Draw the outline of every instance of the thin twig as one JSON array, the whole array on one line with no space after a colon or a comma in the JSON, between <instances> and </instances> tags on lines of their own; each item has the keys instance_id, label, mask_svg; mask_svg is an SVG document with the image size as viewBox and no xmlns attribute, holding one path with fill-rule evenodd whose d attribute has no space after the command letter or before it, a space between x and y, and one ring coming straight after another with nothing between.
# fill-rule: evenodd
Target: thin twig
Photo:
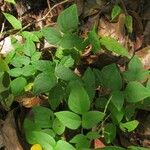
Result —
<instances>
[{"instance_id":1,"label":"thin twig","mask_svg":"<svg viewBox=\"0 0 150 150\"><path fill-rule=\"evenodd\" d=\"M120 0L121 2L121 4L125 13L125 15L129 15L128 14L125 4L124 0Z\"/></svg>"}]
</instances>

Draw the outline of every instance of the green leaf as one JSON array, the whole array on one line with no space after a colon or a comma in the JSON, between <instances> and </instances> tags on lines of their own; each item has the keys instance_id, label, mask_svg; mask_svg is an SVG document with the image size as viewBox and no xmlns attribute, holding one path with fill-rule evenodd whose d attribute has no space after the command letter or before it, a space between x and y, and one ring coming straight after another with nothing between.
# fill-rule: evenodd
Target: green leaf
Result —
<instances>
[{"instance_id":1,"label":"green leaf","mask_svg":"<svg viewBox=\"0 0 150 150\"><path fill-rule=\"evenodd\" d=\"M23 71L21 68L14 68L8 71L8 72L10 76L14 77L18 77L22 75Z\"/></svg>"},{"instance_id":2,"label":"green leaf","mask_svg":"<svg viewBox=\"0 0 150 150\"><path fill-rule=\"evenodd\" d=\"M40 106L36 106L32 108L32 109L34 116L34 121L41 129L46 128L51 128L52 126L53 121L54 117L54 116L53 112L49 109L45 107Z\"/></svg>"},{"instance_id":3,"label":"green leaf","mask_svg":"<svg viewBox=\"0 0 150 150\"><path fill-rule=\"evenodd\" d=\"M146 80L147 76L148 78L149 73L148 71L143 69L143 67L142 63L138 57L136 56L134 56L131 60L128 65L128 70L123 73L123 76L126 80L131 81L141 81Z\"/></svg>"},{"instance_id":4,"label":"green leaf","mask_svg":"<svg viewBox=\"0 0 150 150\"><path fill-rule=\"evenodd\" d=\"M15 0L3 0L10 3L11 3L15 5L16 4Z\"/></svg>"},{"instance_id":5,"label":"green leaf","mask_svg":"<svg viewBox=\"0 0 150 150\"><path fill-rule=\"evenodd\" d=\"M61 60L59 64L65 66L63 67L68 67L68 68L73 66L74 64L74 60L71 56L71 55L67 56L64 56Z\"/></svg>"},{"instance_id":6,"label":"green leaf","mask_svg":"<svg viewBox=\"0 0 150 150\"><path fill-rule=\"evenodd\" d=\"M109 109L111 112L111 117L114 123L117 124L123 119L125 113L123 107L119 112L116 107L112 104L113 105L109 105Z\"/></svg>"},{"instance_id":7,"label":"green leaf","mask_svg":"<svg viewBox=\"0 0 150 150\"><path fill-rule=\"evenodd\" d=\"M9 68L5 60L3 60L0 56L0 72L8 71L9 69Z\"/></svg>"},{"instance_id":8,"label":"green leaf","mask_svg":"<svg viewBox=\"0 0 150 150\"><path fill-rule=\"evenodd\" d=\"M112 90L120 90L122 87L122 81L121 76L116 65L115 64L111 64L111 65L106 66L102 69L100 74L101 82L103 86Z\"/></svg>"},{"instance_id":9,"label":"green leaf","mask_svg":"<svg viewBox=\"0 0 150 150\"><path fill-rule=\"evenodd\" d=\"M81 134L77 134L77 135L73 137L70 141L70 143L72 143L76 144L76 148L79 149L80 149L83 148L81 149L85 148L89 148L90 146L90 142L85 135Z\"/></svg>"},{"instance_id":10,"label":"green leaf","mask_svg":"<svg viewBox=\"0 0 150 150\"><path fill-rule=\"evenodd\" d=\"M110 37L102 37L100 40L101 45L103 45L106 49L115 53L119 55L129 57L129 54L126 48L121 45L118 41Z\"/></svg>"},{"instance_id":11,"label":"green leaf","mask_svg":"<svg viewBox=\"0 0 150 150\"><path fill-rule=\"evenodd\" d=\"M53 127L52 125L53 130L57 133L56 134L60 135L64 133L65 129L65 126L57 119L59 118L55 118L55 120L53 122Z\"/></svg>"},{"instance_id":12,"label":"green leaf","mask_svg":"<svg viewBox=\"0 0 150 150\"><path fill-rule=\"evenodd\" d=\"M54 66L52 62L48 60L38 60L33 62L32 61L32 66L33 64L34 68L40 71L45 71L54 72Z\"/></svg>"},{"instance_id":13,"label":"green leaf","mask_svg":"<svg viewBox=\"0 0 150 150\"><path fill-rule=\"evenodd\" d=\"M22 75L26 77L30 76L35 74L36 70L32 65L28 65L24 66L22 69L21 67L22 73Z\"/></svg>"},{"instance_id":14,"label":"green leaf","mask_svg":"<svg viewBox=\"0 0 150 150\"><path fill-rule=\"evenodd\" d=\"M89 129L95 126L101 121L103 120L101 119L103 119L105 114L99 111L88 111L90 112L85 112L82 116L82 127L86 129Z\"/></svg>"},{"instance_id":15,"label":"green leaf","mask_svg":"<svg viewBox=\"0 0 150 150\"><path fill-rule=\"evenodd\" d=\"M120 6L116 5L115 5L112 10L111 15L111 19L114 20L118 15L119 17L119 13L120 14L122 10L121 10Z\"/></svg>"},{"instance_id":16,"label":"green leaf","mask_svg":"<svg viewBox=\"0 0 150 150\"><path fill-rule=\"evenodd\" d=\"M149 148L138 147L136 146L129 146L127 150L149 150Z\"/></svg>"},{"instance_id":17,"label":"green leaf","mask_svg":"<svg viewBox=\"0 0 150 150\"><path fill-rule=\"evenodd\" d=\"M125 149L120 147L114 146L106 146L106 147L98 149L95 150L127 150Z\"/></svg>"},{"instance_id":18,"label":"green leaf","mask_svg":"<svg viewBox=\"0 0 150 150\"><path fill-rule=\"evenodd\" d=\"M125 17L125 25L129 33L132 33L133 31L133 20L132 16L128 15L126 16Z\"/></svg>"},{"instance_id":19,"label":"green leaf","mask_svg":"<svg viewBox=\"0 0 150 150\"><path fill-rule=\"evenodd\" d=\"M34 42L39 42L39 40L38 35L37 37L35 33L34 35L34 32L23 31L21 34L25 39L30 41L30 40Z\"/></svg>"},{"instance_id":20,"label":"green leaf","mask_svg":"<svg viewBox=\"0 0 150 150\"><path fill-rule=\"evenodd\" d=\"M83 79L82 77L84 84L85 88L89 96L91 101L93 101L93 99L95 95L96 88L95 81L95 76L93 72L90 68L86 68L88 69L84 72Z\"/></svg>"},{"instance_id":21,"label":"green leaf","mask_svg":"<svg viewBox=\"0 0 150 150\"><path fill-rule=\"evenodd\" d=\"M52 73L46 72L42 72L44 73L41 73L35 78L33 88L33 93L36 94L37 94L45 92L49 92L51 88L52 88L56 85L57 81L57 80L54 74Z\"/></svg>"},{"instance_id":22,"label":"green leaf","mask_svg":"<svg viewBox=\"0 0 150 150\"><path fill-rule=\"evenodd\" d=\"M34 53L35 53L36 49L34 42L30 39L27 39L24 45L24 52L26 55L31 57Z\"/></svg>"},{"instance_id":23,"label":"green leaf","mask_svg":"<svg viewBox=\"0 0 150 150\"><path fill-rule=\"evenodd\" d=\"M62 148L65 150L76 150L72 145L65 141L61 140L60 139L57 143L55 148L53 149L56 150L62 150Z\"/></svg>"},{"instance_id":24,"label":"green leaf","mask_svg":"<svg viewBox=\"0 0 150 150\"><path fill-rule=\"evenodd\" d=\"M123 92L119 91L113 91L111 95L112 97L111 96L111 101L118 110L119 112L122 108L124 103L124 97Z\"/></svg>"},{"instance_id":25,"label":"green leaf","mask_svg":"<svg viewBox=\"0 0 150 150\"><path fill-rule=\"evenodd\" d=\"M15 67L22 67L24 65L29 65L30 61L30 58L24 55L16 54L13 58L11 62L10 63Z\"/></svg>"},{"instance_id":26,"label":"green leaf","mask_svg":"<svg viewBox=\"0 0 150 150\"><path fill-rule=\"evenodd\" d=\"M67 127L70 129L74 130L78 128L79 128L79 127L81 124L81 120L80 116L72 112L68 111L59 111L61 112L56 112L55 114L58 119L63 123L61 124L65 124L63 125Z\"/></svg>"},{"instance_id":27,"label":"green leaf","mask_svg":"<svg viewBox=\"0 0 150 150\"><path fill-rule=\"evenodd\" d=\"M11 83L10 85L12 93L15 95L17 95L21 94L21 93L24 89L24 88L27 84L27 83L26 79L22 77L17 77L19 78L14 79Z\"/></svg>"},{"instance_id":28,"label":"green leaf","mask_svg":"<svg viewBox=\"0 0 150 150\"><path fill-rule=\"evenodd\" d=\"M98 132L94 131L89 131L91 132L88 132L86 136L88 139L92 140L100 138L100 134Z\"/></svg>"},{"instance_id":29,"label":"green leaf","mask_svg":"<svg viewBox=\"0 0 150 150\"><path fill-rule=\"evenodd\" d=\"M55 75L59 78L66 81L70 81L73 80L78 79L78 77L73 71L68 68L61 65L58 65L55 69Z\"/></svg>"},{"instance_id":30,"label":"green leaf","mask_svg":"<svg viewBox=\"0 0 150 150\"><path fill-rule=\"evenodd\" d=\"M41 56L41 52L37 52L37 50L31 57L31 61L34 61L32 62L37 61L39 60Z\"/></svg>"},{"instance_id":31,"label":"green leaf","mask_svg":"<svg viewBox=\"0 0 150 150\"><path fill-rule=\"evenodd\" d=\"M68 101L68 105L70 109L71 110L76 113L79 114L83 114L89 110L90 108L90 102L89 97L87 93L83 87L80 82L76 81L75 83L74 81L74 84L71 90Z\"/></svg>"},{"instance_id":32,"label":"green leaf","mask_svg":"<svg viewBox=\"0 0 150 150\"><path fill-rule=\"evenodd\" d=\"M145 87L140 83L135 81L131 81L133 82L129 82L125 90L126 99L128 102L135 103L141 101L146 98L149 97L150 97L150 90Z\"/></svg>"},{"instance_id":33,"label":"green leaf","mask_svg":"<svg viewBox=\"0 0 150 150\"><path fill-rule=\"evenodd\" d=\"M105 126L104 133L104 137L107 144L108 142L108 144L112 142L113 142L114 138L115 140L116 134L116 126L114 124L110 123L109 123Z\"/></svg>"},{"instance_id":34,"label":"green leaf","mask_svg":"<svg viewBox=\"0 0 150 150\"><path fill-rule=\"evenodd\" d=\"M13 27L15 29L21 29L22 27L22 25L20 21L18 20L12 15L8 13L3 13L5 17L8 21Z\"/></svg>"},{"instance_id":35,"label":"green leaf","mask_svg":"<svg viewBox=\"0 0 150 150\"><path fill-rule=\"evenodd\" d=\"M53 110L55 110L59 105L63 99L64 95L64 91L63 87L59 84L58 84L50 90L48 100L50 105Z\"/></svg>"},{"instance_id":36,"label":"green leaf","mask_svg":"<svg viewBox=\"0 0 150 150\"><path fill-rule=\"evenodd\" d=\"M77 11L77 7L75 4L66 9L58 16L57 23L61 31L65 33L72 32L76 30L78 26L79 22Z\"/></svg>"},{"instance_id":37,"label":"green leaf","mask_svg":"<svg viewBox=\"0 0 150 150\"><path fill-rule=\"evenodd\" d=\"M94 26L93 30L88 33L88 36L90 44L92 44L92 51L95 53L99 52L101 50L100 41L99 43L99 38L96 32L96 28Z\"/></svg>"},{"instance_id":38,"label":"green leaf","mask_svg":"<svg viewBox=\"0 0 150 150\"><path fill-rule=\"evenodd\" d=\"M67 34L65 35L64 35L59 45L60 45L61 48L65 49L69 49L76 48L78 50L82 51L83 50L83 46L81 45L83 45L83 41L78 35L74 34Z\"/></svg>"},{"instance_id":39,"label":"green leaf","mask_svg":"<svg viewBox=\"0 0 150 150\"><path fill-rule=\"evenodd\" d=\"M56 143L54 139L48 134L41 131L32 131L30 134L30 140L28 140L29 144L33 144L31 145L36 144L37 144L37 143L41 145L42 145L43 149L46 150L53 150L53 147L55 147Z\"/></svg>"},{"instance_id":40,"label":"green leaf","mask_svg":"<svg viewBox=\"0 0 150 150\"><path fill-rule=\"evenodd\" d=\"M128 131L126 132L130 132L136 129L139 123L137 120L132 120L134 121L130 121L125 123L120 123L120 129L125 132Z\"/></svg>"},{"instance_id":41,"label":"green leaf","mask_svg":"<svg viewBox=\"0 0 150 150\"><path fill-rule=\"evenodd\" d=\"M43 36L45 37L48 42L49 43L53 45L56 45L57 46L60 42L62 38L62 36L60 32L56 29L51 27L45 27L47 28L43 28L42 31Z\"/></svg>"}]
</instances>

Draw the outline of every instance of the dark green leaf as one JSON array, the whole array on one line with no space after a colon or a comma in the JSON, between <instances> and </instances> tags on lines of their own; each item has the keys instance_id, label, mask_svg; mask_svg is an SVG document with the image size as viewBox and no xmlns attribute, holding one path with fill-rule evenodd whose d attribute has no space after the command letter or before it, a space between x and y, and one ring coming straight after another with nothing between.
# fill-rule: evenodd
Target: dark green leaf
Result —
<instances>
[{"instance_id":1,"label":"dark green leaf","mask_svg":"<svg viewBox=\"0 0 150 150\"><path fill-rule=\"evenodd\" d=\"M70 55L68 56L64 56L61 60L59 64L65 66L63 67L68 67L68 68L73 66L74 64L74 60Z\"/></svg>"},{"instance_id":2,"label":"dark green leaf","mask_svg":"<svg viewBox=\"0 0 150 150\"><path fill-rule=\"evenodd\" d=\"M75 4L66 9L58 16L57 23L61 31L65 33L71 32L76 30L78 26L79 23L77 11L77 7Z\"/></svg>"},{"instance_id":3,"label":"dark green leaf","mask_svg":"<svg viewBox=\"0 0 150 150\"><path fill-rule=\"evenodd\" d=\"M52 62L48 60L40 60L32 62L32 64L34 67L36 69L40 71L45 71L54 72L54 66Z\"/></svg>"},{"instance_id":4,"label":"dark green leaf","mask_svg":"<svg viewBox=\"0 0 150 150\"><path fill-rule=\"evenodd\" d=\"M119 112L122 108L124 103L124 97L123 92L119 91L113 91L111 95L112 97L111 96L111 101L118 110Z\"/></svg>"},{"instance_id":5,"label":"dark green leaf","mask_svg":"<svg viewBox=\"0 0 150 150\"><path fill-rule=\"evenodd\" d=\"M92 44L92 51L95 53L99 52L101 48L98 35L96 32L95 26L92 31L89 32L88 36L90 44Z\"/></svg>"},{"instance_id":6,"label":"dark green leaf","mask_svg":"<svg viewBox=\"0 0 150 150\"><path fill-rule=\"evenodd\" d=\"M52 88L56 85L57 81L57 80L54 74L52 73L46 72L42 72L44 73L41 73L36 77L34 81L33 90L34 94L37 94L45 92L49 92L51 88Z\"/></svg>"},{"instance_id":7,"label":"dark green leaf","mask_svg":"<svg viewBox=\"0 0 150 150\"><path fill-rule=\"evenodd\" d=\"M84 113L82 116L82 127L86 129L89 129L95 126L101 121L103 120L101 119L103 119L105 114L101 112L97 111L91 111Z\"/></svg>"},{"instance_id":8,"label":"dark green leaf","mask_svg":"<svg viewBox=\"0 0 150 150\"><path fill-rule=\"evenodd\" d=\"M8 72L10 76L14 77L18 77L22 75L23 71L21 68L14 68L8 71Z\"/></svg>"},{"instance_id":9,"label":"dark green leaf","mask_svg":"<svg viewBox=\"0 0 150 150\"><path fill-rule=\"evenodd\" d=\"M64 91L63 87L59 84L58 84L50 90L49 95L49 99L48 100L52 109L55 110L59 105L63 99L64 95Z\"/></svg>"},{"instance_id":10,"label":"dark green leaf","mask_svg":"<svg viewBox=\"0 0 150 150\"><path fill-rule=\"evenodd\" d=\"M104 136L106 143L110 144L109 143L113 142L114 138L115 140L116 134L116 126L114 124L110 123L109 123L105 126L104 135Z\"/></svg>"},{"instance_id":11,"label":"dark green leaf","mask_svg":"<svg viewBox=\"0 0 150 150\"><path fill-rule=\"evenodd\" d=\"M70 93L68 103L69 108L74 112L79 114L83 114L89 110L90 108L90 102L89 97L87 93L80 82L76 81L73 86Z\"/></svg>"},{"instance_id":12,"label":"dark green leaf","mask_svg":"<svg viewBox=\"0 0 150 150\"><path fill-rule=\"evenodd\" d=\"M78 128L79 128L79 127L81 124L81 120L80 116L72 112L68 111L59 111L61 112L56 112L55 114L58 119L63 123L61 124L65 124L63 125L69 128L69 129L73 129L74 130Z\"/></svg>"},{"instance_id":13,"label":"dark green leaf","mask_svg":"<svg viewBox=\"0 0 150 150\"><path fill-rule=\"evenodd\" d=\"M19 78L14 79L11 83L10 85L12 93L15 95L17 95L21 94L21 93L24 89L24 88L27 84L27 83L26 79L22 77L17 77Z\"/></svg>"},{"instance_id":14,"label":"dark green leaf","mask_svg":"<svg viewBox=\"0 0 150 150\"><path fill-rule=\"evenodd\" d=\"M40 106L36 106L32 108L32 109L34 116L34 122L41 128L51 128L52 126L53 121L54 117L54 116L53 112L49 109L45 107Z\"/></svg>"},{"instance_id":15,"label":"dark green leaf","mask_svg":"<svg viewBox=\"0 0 150 150\"><path fill-rule=\"evenodd\" d=\"M65 67L61 65L58 65L55 69L55 73L57 77L61 79L66 81L70 81L73 80L78 79L78 77L73 71L68 68Z\"/></svg>"},{"instance_id":16,"label":"dark green leaf","mask_svg":"<svg viewBox=\"0 0 150 150\"><path fill-rule=\"evenodd\" d=\"M101 70L101 74L100 75L101 81L103 86L112 90L120 90L122 86L122 81L121 76L116 65L115 64L111 64L111 65L106 66Z\"/></svg>"},{"instance_id":17,"label":"dark green leaf","mask_svg":"<svg viewBox=\"0 0 150 150\"><path fill-rule=\"evenodd\" d=\"M93 97L94 99L96 89L94 88L96 88L95 83L95 76L93 72L89 67L85 72L82 79L83 79L85 88L89 96L91 101L93 101Z\"/></svg>"}]
</instances>

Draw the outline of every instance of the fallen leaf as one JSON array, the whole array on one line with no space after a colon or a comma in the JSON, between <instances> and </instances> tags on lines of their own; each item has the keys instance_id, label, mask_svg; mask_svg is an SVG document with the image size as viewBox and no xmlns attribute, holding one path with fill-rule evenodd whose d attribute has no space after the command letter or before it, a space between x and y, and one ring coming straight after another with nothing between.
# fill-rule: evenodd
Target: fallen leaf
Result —
<instances>
[{"instance_id":1,"label":"fallen leaf","mask_svg":"<svg viewBox=\"0 0 150 150\"><path fill-rule=\"evenodd\" d=\"M96 149L97 148L101 148L105 147L104 143L99 139L95 139L94 142L94 148Z\"/></svg>"}]
</instances>

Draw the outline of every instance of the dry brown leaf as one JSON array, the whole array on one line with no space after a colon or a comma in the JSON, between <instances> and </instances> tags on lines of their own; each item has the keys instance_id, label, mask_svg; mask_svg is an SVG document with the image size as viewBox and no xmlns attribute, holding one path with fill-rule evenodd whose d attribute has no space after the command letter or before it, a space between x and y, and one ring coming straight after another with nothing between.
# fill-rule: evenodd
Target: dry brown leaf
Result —
<instances>
[{"instance_id":1,"label":"dry brown leaf","mask_svg":"<svg viewBox=\"0 0 150 150\"><path fill-rule=\"evenodd\" d=\"M146 47L136 52L135 55L137 55L140 59L141 60L143 65L146 70L149 70L150 68L150 46Z\"/></svg>"},{"instance_id":2,"label":"dry brown leaf","mask_svg":"<svg viewBox=\"0 0 150 150\"><path fill-rule=\"evenodd\" d=\"M94 148L96 149L97 148L101 148L105 147L104 143L99 139L95 139L94 142Z\"/></svg>"},{"instance_id":3,"label":"dry brown leaf","mask_svg":"<svg viewBox=\"0 0 150 150\"><path fill-rule=\"evenodd\" d=\"M0 128L1 135L3 139L3 145L5 146L5 150L23 150L23 148L20 143L18 138L16 129L17 129L15 122L15 117L14 119L13 111L12 111L8 113L7 117L4 122L2 126L2 128Z\"/></svg>"}]
</instances>

